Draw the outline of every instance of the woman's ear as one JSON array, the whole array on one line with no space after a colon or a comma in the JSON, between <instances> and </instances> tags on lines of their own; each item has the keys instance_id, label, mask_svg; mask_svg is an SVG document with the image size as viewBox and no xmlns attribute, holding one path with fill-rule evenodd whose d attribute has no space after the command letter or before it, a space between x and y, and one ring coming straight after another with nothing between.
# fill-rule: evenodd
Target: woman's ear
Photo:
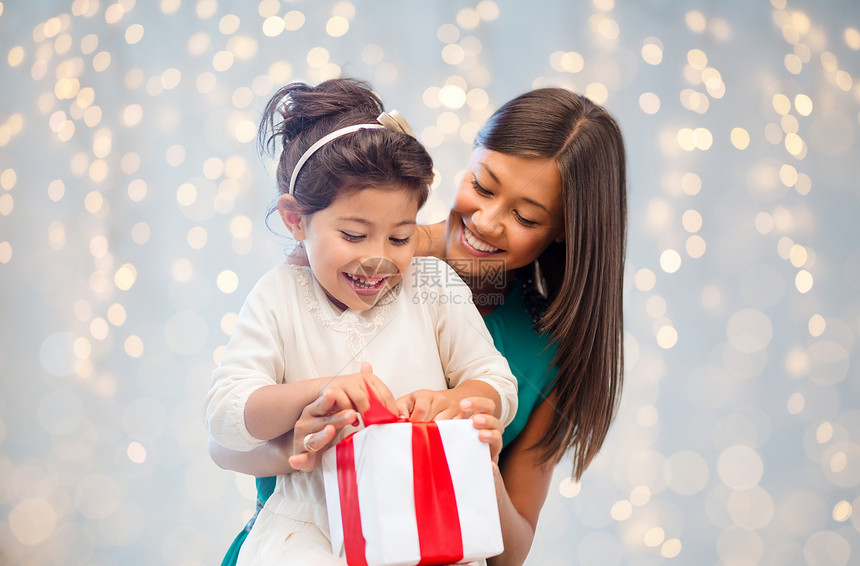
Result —
<instances>
[{"instance_id":1,"label":"woman's ear","mask_svg":"<svg viewBox=\"0 0 860 566\"><path fill-rule=\"evenodd\" d=\"M299 212L299 206L295 198L289 194L282 194L278 201L277 209L286 227L291 233L295 240L302 241L306 238L305 229L305 216Z\"/></svg>"}]
</instances>

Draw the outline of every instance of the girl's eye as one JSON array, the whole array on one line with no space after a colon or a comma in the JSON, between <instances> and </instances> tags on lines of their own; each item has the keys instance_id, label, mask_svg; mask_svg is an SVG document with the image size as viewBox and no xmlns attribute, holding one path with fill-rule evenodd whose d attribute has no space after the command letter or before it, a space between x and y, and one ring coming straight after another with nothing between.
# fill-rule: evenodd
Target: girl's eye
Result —
<instances>
[{"instance_id":1,"label":"girl's eye","mask_svg":"<svg viewBox=\"0 0 860 566\"><path fill-rule=\"evenodd\" d=\"M358 242L364 239L364 236L359 235L355 235L347 233L348 232L341 231L342 237L346 240L350 242Z\"/></svg>"},{"instance_id":2,"label":"girl's eye","mask_svg":"<svg viewBox=\"0 0 860 566\"><path fill-rule=\"evenodd\" d=\"M396 238L392 237L388 239L393 243L391 244L393 244L397 246L402 246L408 244L410 240L410 237L402 238Z\"/></svg>"},{"instance_id":3,"label":"girl's eye","mask_svg":"<svg viewBox=\"0 0 860 566\"><path fill-rule=\"evenodd\" d=\"M514 211L514 215L517 221L524 226L529 227L536 227L539 223L535 221L530 220L523 217L516 211Z\"/></svg>"},{"instance_id":4,"label":"girl's eye","mask_svg":"<svg viewBox=\"0 0 860 566\"><path fill-rule=\"evenodd\" d=\"M484 196L489 196L493 194L482 186L481 186L476 177L473 177L472 184L476 192Z\"/></svg>"}]
</instances>

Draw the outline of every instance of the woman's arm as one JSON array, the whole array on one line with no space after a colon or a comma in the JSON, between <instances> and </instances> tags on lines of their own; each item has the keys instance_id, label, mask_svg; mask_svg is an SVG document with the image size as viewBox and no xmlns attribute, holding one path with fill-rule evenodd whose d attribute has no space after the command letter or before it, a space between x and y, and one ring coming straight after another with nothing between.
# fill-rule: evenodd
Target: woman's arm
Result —
<instances>
[{"instance_id":1,"label":"woman's arm","mask_svg":"<svg viewBox=\"0 0 860 566\"><path fill-rule=\"evenodd\" d=\"M504 551L501 555L488 559L488 566L521 566L528 555L534 536L540 512L545 501L555 466L555 461L540 463L540 450L527 450L544 436L551 422L558 417L555 413L555 397L554 392L532 412L522 432L513 443L506 447L495 475L504 547Z\"/></svg>"},{"instance_id":2,"label":"woman's arm","mask_svg":"<svg viewBox=\"0 0 860 566\"><path fill-rule=\"evenodd\" d=\"M266 477L287 474L294 471L289 462L289 458L292 454L293 431L246 452L235 451L223 446L210 437L208 444L209 453L211 458L220 468L258 477Z\"/></svg>"}]
</instances>

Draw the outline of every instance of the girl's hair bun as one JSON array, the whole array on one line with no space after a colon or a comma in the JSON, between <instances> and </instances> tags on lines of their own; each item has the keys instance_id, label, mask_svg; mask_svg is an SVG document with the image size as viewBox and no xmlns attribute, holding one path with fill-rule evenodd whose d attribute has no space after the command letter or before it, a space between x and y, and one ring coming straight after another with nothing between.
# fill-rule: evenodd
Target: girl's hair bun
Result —
<instances>
[{"instance_id":1,"label":"girl's hair bun","mask_svg":"<svg viewBox=\"0 0 860 566\"><path fill-rule=\"evenodd\" d=\"M384 109L382 102L367 82L346 78L326 81L314 87L303 83L292 83L283 87L271 98L264 111L258 135L258 141L260 148L269 152L274 152L276 140L285 146L314 130L333 130L351 123L374 120ZM316 140L310 140L299 145L308 146Z\"/></svg>"}]
</instances>

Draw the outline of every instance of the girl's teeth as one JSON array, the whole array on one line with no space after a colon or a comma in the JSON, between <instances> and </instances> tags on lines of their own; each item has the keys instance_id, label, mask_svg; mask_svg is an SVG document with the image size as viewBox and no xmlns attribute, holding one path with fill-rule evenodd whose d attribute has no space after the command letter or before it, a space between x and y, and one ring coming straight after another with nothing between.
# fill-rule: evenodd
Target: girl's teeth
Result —
<instances>
[{"instance_id":1,"label":"girl's teeth","mask_svg":"<svg viewBox=\"0 0 860 566\"><path fill-rule=\"evenodd\" d=\"M500 249L491 246L478 239L468 228L464 226L463 228L466 241L474 248L480 251L489 252L494 252Z\"/></svg>"},{"instance_id":2,"label":"girl's teeth","mask_svg":"<svg viewBox=\"0 0 860 566\"><path fill-rule=\"evenodd\" d=\"M364 279L354 275L347 274L347 276L352 282L358 286L366 288L372 288L378 286L379 284L384 278L381 278L373 280Z\"/></svg>"}]
</instances>

